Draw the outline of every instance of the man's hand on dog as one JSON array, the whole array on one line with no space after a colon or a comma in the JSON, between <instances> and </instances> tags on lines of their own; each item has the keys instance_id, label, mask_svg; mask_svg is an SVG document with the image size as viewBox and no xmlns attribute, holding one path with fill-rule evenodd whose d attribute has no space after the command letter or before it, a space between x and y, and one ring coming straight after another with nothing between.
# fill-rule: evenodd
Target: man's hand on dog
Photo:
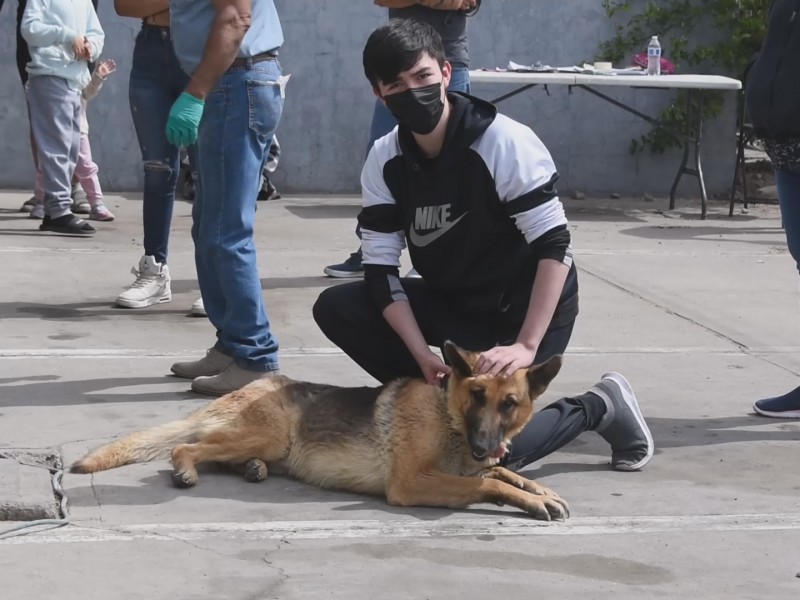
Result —
<instances>
[{"instance_id":1,"label":"man's hand on dog","mask_svg":"<svg viewBox=\"0 0 800 600\"><path fill-rule=\"evenodd\" d=\"M431 385L439 385L443 377L450 374L452 370L449 366L445 364L439 356L430 351L422 356L417 358L417 362L427 383Z\"/></svg>"},{"instance_id":2,"label":"man's hand on dog","mask_svg":"<svg viewBox=\"0 0 800 600\"><path fill-rule=\"evenodd\" d=\"M531 349L519 342L508 346L497 346L480 354L480 356L475 366L475 373L507 378L519 369L530 367L535 359L536 349Z\"/></svg>"}]
</instances>

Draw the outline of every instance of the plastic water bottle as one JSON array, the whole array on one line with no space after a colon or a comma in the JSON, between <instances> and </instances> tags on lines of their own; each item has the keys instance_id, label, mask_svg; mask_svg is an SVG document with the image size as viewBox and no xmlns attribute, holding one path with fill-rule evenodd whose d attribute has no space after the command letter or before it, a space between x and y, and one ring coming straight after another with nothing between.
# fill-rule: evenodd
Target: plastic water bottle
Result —
<instances>
[{"instance_id":1,"label":"plastic water bottle","mask_svg":"<svg viewBox=\"0 0 800 600\"><path fill-rule=\"evenodd\" d=\"M652 36L651 40L648 46L647 53L648 57L647 64L647 76L657 75L656 76L661 74L661 46L657 36Z\"/></svg>"}]
</instances>

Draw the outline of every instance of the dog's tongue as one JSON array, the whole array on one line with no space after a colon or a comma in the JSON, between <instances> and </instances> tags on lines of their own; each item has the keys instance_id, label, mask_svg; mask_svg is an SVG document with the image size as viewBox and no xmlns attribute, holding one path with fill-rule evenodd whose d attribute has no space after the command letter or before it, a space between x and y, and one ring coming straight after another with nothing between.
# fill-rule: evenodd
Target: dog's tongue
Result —
<instances>
[{"instance_id":1,"label":"dog's tongue","mask_svg":"<svg viewBox=\"0 0 800 600\"><path fill-rule=\"evenodd\" d=\"M507 451L507 447L505 442L501 442L497 449L488 456L493 459L497 459L501 458L505 455Z\"/></svg>"}]
</instances>

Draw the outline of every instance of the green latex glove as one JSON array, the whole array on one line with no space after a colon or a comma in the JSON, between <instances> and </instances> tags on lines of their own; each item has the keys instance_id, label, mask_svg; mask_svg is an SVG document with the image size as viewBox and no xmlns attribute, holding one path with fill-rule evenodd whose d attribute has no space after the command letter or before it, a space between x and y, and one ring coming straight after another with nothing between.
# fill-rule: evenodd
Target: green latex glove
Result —
<instances>
[{"instance_id":1,"label":"green latex glove","mask_svg":"<svg viewBox=\"0 0 800 600\"><path fill-rule=\"evenodd\" d=\"M166 135L169 142L177 147L184 147L192 145L197 140L198 130L204 108L204 102L187 93L183 92L171 107L166 127Z\"/></svg>"}]
</instances>

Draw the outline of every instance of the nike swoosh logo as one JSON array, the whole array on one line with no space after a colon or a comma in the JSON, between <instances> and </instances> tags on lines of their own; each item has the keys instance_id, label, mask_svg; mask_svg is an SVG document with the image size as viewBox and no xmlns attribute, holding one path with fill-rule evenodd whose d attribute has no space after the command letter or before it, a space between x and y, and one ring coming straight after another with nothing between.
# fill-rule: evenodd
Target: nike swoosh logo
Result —
<instances>
[{"instance_id":1,"label":"nike swoosh logo","mask_svg":"<svg viewBox=\"0 0 800 600\"><path fill-rule=\"evenodd\" d=\"M448 232L453 227L467 214L466 212L453 221L432 232L425 234L419 234L412 225L409 236L412 243L417 247L424 247L432 243Z\"/></svg>"}]
</instances>

